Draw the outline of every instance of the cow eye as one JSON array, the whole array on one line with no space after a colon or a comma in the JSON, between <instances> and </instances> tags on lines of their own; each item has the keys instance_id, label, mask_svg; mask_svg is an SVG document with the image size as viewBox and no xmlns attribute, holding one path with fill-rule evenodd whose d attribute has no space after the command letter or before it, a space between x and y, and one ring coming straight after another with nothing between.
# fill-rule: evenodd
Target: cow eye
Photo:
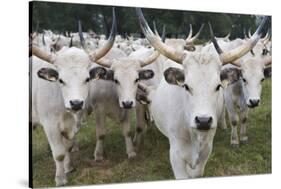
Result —
<instances>
[{"instance_id":1,"label":"cow eye","mask_svg":"<svg viewBox=\"0 0 281 189\"><path fill-rule=\"evenodd\" d=\"M242 82L247 83L246 79L244 78L241 79L244 81Z\"/></svg>"},{"instance_id":2,"label":"cow eye","mask_svg":"<svg viewBox=\"0 0 281 189\"><path fill-rule=\"evenodd\" d=\"M114 82L117 84L119 84L119 81L116 79L114 79Z\"/></svg>"},{"instance_id":3,"label":"cow eye","mask_svg":"<svg viewBox=\"0 0 281 189\"><path fill-rule=\"evenodd\" d=\"M88 83L90 80L90 78L86 78L85 83Z\"/></svg>"},{"instance_id":4,"label":"cow eye","mask_svg":"<svg viewBox=\"0 0 281 189\"><path fill-rule=\"evenodd\" d=\"M138 77L135 81L135 83L139 82L140 80Z\"/></svg>"},{"instance_id":5,"label":"cow eye","mask_svg":"<svg viewBox=\"0 0 281 189\"><path fill-rule=\"evenodd\" d=\"M262 78L261 81L262 82L266 79L264 78Z\"/></svg>"},{"instance_id":6,"label":"cow eye","mask_svg":"<svg viewBox=\"0 0 281 189\"><path fill-rule=\"evenodd\" d=\"M216 89L214 90L219 91L220 87L222 87L222 85L220 83L216 88Z\"/></svg>"},{"instance_id":7,"label":"cow eye","mask_svg":"<svg viewBox=\"0 0 281 189\"><path fill-rule=\"evenodd\" d=\"M186 91L190 91L190 89L188 85L186 84L184 84L183 87L184 87Z\"/></svg>"},{"instance_id":8,"label":"cow eye","mask_svg":"<svg viewBox=\"0 0 281 189\"><path fill-rule=\"evenodd\" d=\"M64 86L65 82L61 79L59 79L59 83L63 84Z\"/></svg>"}]
</instances>

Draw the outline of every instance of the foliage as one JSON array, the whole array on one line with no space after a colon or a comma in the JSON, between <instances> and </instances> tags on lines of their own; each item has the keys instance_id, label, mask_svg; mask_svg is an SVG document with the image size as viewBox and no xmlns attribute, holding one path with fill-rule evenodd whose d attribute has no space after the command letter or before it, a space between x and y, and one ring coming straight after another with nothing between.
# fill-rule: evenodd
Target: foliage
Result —
<instances>
[{"instance_id":1,"label":"foliage","mask_svg":"<svg viewBox=\"0 0 281 189\"><path fill-rule=\"evenodd\" d=\"M189 24L193 24L193 33L196 33L199 29L202 23L212 23L216 36L221 37L226 36L231 30L231 38L244 37L243 30L251 29L252 33L256 29L258 16L252 15L248 15L221 13L200 12L192 11L166 10L162 9L147 9L143 9L144 14L151 27L154 20L160 29L165 23L166 27L167 37L187 37L189 30ZM59 33L63 33L66 31L77 32L78 30L77 23L79 19L82 21L84 31L92 30L99 34L103 33L107 34L110 30L112 15L111 6L60 3L40 2L34 1L32 9L32 31L35 31L38 25L39 31L46 29L50 29ZM136 33L141 33L134 7L116 7L116 13L118 25L117 32L122 35ZM209 29L206 24L201 36L205 40L209 39Z\"/></svg>"}]
</instances>

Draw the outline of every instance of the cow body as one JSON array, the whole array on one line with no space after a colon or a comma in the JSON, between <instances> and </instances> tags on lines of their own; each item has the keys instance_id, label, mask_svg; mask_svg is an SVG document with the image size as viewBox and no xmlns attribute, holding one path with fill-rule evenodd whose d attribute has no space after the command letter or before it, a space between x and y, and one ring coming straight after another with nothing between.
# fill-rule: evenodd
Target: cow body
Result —
<instances>
[{"instance_id":1,"label":"cow body","mask_svg":"<svg viewBox=\"0 0 281 189\"><path fill-rule=\"evenodd\" d=\"M185 76L185 84L187 81L193 89L193 95L189 94L184 88L176 85L172 85L166 82L165 78L162 79L157 89L151 91L150 96L151 101L150 110L156 125L161 132L169 139L170 149L170 160L176 179L191 178L197 177L203 175L205 165L212 150L213 138L216 131L217 121L221 114L223 107L223 90L221 89L215 92L216 85L219 80L219 75L220 71L219 60L213 62L211 56L195 54L197 55L187 57L188 62L182 64ZM205 116L207 115L212 117L212 125L210 130L206 131L198 131L195 124L194 120L196 116ZM207 95L212 93L212 99ZM195 79L195 75L199 76L198 79ZM176 63L173 67L178 67Z\"/></svg>"}]
</instances>

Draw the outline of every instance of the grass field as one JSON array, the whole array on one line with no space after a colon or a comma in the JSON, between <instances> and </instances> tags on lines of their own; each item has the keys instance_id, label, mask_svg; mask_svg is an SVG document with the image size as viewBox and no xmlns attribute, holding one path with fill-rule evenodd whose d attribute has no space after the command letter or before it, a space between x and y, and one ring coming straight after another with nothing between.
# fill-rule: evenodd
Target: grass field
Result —
<instances>
[{"instance_id":1,"label":"grass field","mask_svg":"<svg viewBox=\"0 0 281 189\"><path fill-rule=\"evenodd\" d=\"M174 179L171 167L169 161L168 151L169 147L167 139L154 127L148 129L145 138L144 144L136 159L128 161L125 150L125 143L119 126L109 120L107 122L108 129L105 141L105 160L100 163L96 163L93 159L96 138L95 135L95 126L93 118L89 117L77 136L80 151L72 154L74 164L76 171L68 174L68 185L81 185L128 182L148 181ZM240 145L240 148L236 149L230 148L230 127L225 131L218 129L214 140L214 147L205 169L205 177L219 176L242 175L271 173L271 80L265 80L263 86L262 103L258 108L250 110L248 124L248 131L249 143L245 145ZM42 128L38 128L32 133L33 141L33 153L32 157L33 163L33 181L34 187L40 187L55 186L54 178L55 174L55 166L47 140ZM136 119L132 119L133 126Z\"/></svg>"}]
</instances>

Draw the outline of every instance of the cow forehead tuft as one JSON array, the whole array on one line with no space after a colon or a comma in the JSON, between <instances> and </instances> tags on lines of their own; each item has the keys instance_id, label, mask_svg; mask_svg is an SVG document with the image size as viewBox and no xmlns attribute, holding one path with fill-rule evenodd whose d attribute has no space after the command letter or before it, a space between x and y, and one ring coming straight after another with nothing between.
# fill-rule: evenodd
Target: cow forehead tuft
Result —
<instances>
[{"instance_id":1,"label":"cow forehead tuft","mask_svg":"<svg viewBox=\"0 0 281 189\"><path fill-rule=\"evenodd\" d=\"M220 65L220 61L218 57L218 56L215 55L211 53L199 53L195 52L193 53L187 53L187 55L183 64L187 66L189 64L195 64L193 63L198 64L215 64Z\"/></svg>"},{"instance_id":2,"label":"cow forehead tuft","mask_svg":"<svg viewBox=\"0 0 281 189\"><path fill-rule=\"evenodd\" d=\"M122 59L115 60L113 63L111 68L114 70L121 70L132 69L137 70L141 68L140 66L140 62L138 60L134 59L124 58L120 58Z\"/></svg>"},{"instance_id":3,"label":"cow forehead tuft","mask_svg":"<svg viewBox=\"0 0 281 189\"><path fill-rule=\"evenodd\" d=\"M59 53L55 62L55 65L59 67L88 67L90 63L90 61L88 55L84 50L73 47L74 48L69 48Z\"/></svg>"}]
</instances>

